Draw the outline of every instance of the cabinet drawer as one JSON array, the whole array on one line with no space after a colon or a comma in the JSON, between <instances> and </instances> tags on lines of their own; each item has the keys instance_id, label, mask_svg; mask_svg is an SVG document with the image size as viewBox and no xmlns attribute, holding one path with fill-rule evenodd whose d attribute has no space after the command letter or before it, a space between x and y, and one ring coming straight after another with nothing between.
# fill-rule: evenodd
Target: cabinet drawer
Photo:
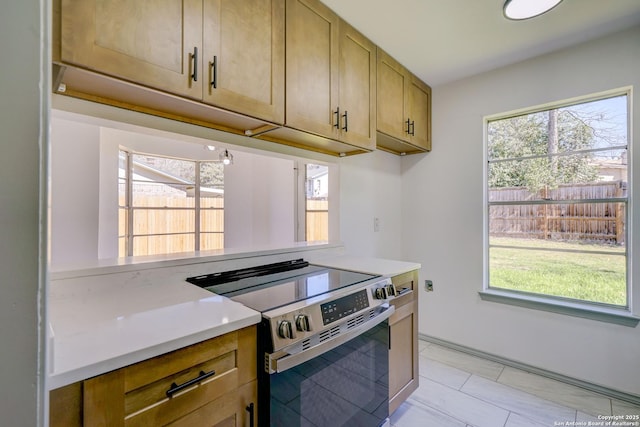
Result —
<instances>
[{"instance_id":1,"label":"cabinet drawer","mask_svg":"<svg viewBox=\"0 0 640 427\"><path fill-rule=\"evenodd\" d=\"M216 401L237 400L237 390L242 384L255 379L255 357L246 356L255 353L255 326L215 338L84 381L83 388L84 425L132 426L167 425L196 412ZM178 391L166 393L178 387Z\"/></svg>"},{"instance_id":2,"label":"cabinet drawer","mask_svg":"<svg viewBox=\"0 0 640 427\"><path fill-rule=\"evenodd\" d=\"M135 426L163 425L187 413L194 411L238 386L238 372L235 361L235 352L232 351L216 358L176 374L162 379L140 388L135 389L125 394L125 426ZM184 384L199 377L203 373L207 373L216 372L212 377L198 382L168 397L165 393L176 385Z\"/></svg>"}]
</instances>

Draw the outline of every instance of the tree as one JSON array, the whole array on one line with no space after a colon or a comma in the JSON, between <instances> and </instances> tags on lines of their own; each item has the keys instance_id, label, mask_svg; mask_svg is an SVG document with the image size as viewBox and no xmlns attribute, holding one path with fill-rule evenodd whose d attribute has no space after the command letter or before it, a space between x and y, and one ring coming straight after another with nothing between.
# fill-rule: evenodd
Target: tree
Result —
<instances>
[{"instance_id":1,"label":"tree","mask_svg":"<svg viewBox=\"0 0 640 427\"><path fill-rule=\"evenodd\" d=\"M592 153L562 154L593 148L596 140L594 128L571 107L563 108L528 114L490 122L488 128L489 180L489 186L493 188L506 187L527 187L533 194L544 188L555 188L562 183L583 183L597 180L598 168L592 163Z\"/></svg>"}]
</instances>

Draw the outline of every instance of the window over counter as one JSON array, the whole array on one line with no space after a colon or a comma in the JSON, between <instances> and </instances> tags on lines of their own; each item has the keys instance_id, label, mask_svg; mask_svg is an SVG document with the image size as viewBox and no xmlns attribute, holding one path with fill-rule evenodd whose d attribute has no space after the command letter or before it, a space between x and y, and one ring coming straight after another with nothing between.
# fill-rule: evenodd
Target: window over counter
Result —
<instances>
[{"instance_id":1,"label":"window over counter","mask_svg":"<svg viewBox=\"0 0 640 427\"><path fill-rule=\"evenodd\" d=\"M121 150L119 156L119 257L164 254L205 250L220 249L224 247L224 167L221 161L198 161L150 155Z\"/></svg>"},{"instance_id":2,"label":"window over counter","mask_svg":"<svg viewBox=\"0 0 640 427\"><path fill-rule=\"evenodd\" d=\"M328 199L329 191L329 166L309 163L305 165L305 219L305 240L309 242L322 241L329 241L329 203Z\"/></svg>"},{"instance_id":3,"label":"window over counter","mask_svg":"<svg viewBox=\"0 0 640 427\"><path fill-rule=\"evenodd\" d=\"M628 210L630 189L629 170L629 92L618 92L518 113L486 119L486 266L485 295L499 294L514 298L582 308L589 310L610 309L627 312L630 307L628 270L630 255L627 243L630 217Z\"/></svg>"}]
</instances>

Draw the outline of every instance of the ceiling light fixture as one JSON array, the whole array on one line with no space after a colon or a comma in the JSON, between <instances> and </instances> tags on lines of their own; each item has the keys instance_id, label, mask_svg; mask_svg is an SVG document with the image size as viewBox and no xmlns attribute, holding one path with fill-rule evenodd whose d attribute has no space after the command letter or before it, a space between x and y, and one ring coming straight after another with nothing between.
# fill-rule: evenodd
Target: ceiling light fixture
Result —
<instances>
[{"instance_id":1,"label":"ceiling light fixture","mask_svg":"<svg viewBox=\"0 0 640 427\"><path fill-rule=\"evenodd\" d=\"M210 151L215 151L216 149L217 148L213 145L205 145L204 148L205 150Z\"/></svg>"},{"instance_id":2,"label":"ceiling light fixture","mask_svg":"<svg viewBox=\"0 0 640 427\"><path fill-rule=\"evenodd\" d=\"M221 162L225 165L228 165L233 164L233 155L229 153L227 149L224 150L224 151L220 153L219 158Z\"/></svg>"},{"instance_id":3,"label":"ceiling light fixture","mask_svg":"<svg viewBox=\"0 0 640 427\"><path fill-rule=\"evenodd\" d=\"M524 20L538 16L552 9L559 4L563 0L506 0L504 4L503 11L505 17L512 20Z\"/></svg>"}]
</instances>

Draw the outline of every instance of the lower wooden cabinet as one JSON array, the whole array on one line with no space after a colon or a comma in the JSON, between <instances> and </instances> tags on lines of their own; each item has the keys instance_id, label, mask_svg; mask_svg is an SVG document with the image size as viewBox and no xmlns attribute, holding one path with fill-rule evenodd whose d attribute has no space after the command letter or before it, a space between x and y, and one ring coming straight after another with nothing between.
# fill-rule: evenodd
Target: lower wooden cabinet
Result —
<instances>
[{"instance_id":1,"label":"lower wooden cabinet","mask_svg":"<svg viewBox=\"0 0 640 427\"><path fill-rule=\"evenodd\" d=\"M409 396L419 386L418 343L418 298L417 293L418 285L418 270L392 277L392 281L398 291L403 293L393 301L395 312L389 319L390 337L389 370L389 414L393 413Z\"/></svg>"},{"instance_id":2,"label":"lower wooden cabinet","mask_svg":"<svg viewBox=\"0 0 640 427\"><path fill-rule=\"evenodd\" d=\"M52 391L50 397L50 426L59 426L247 426L253 410L256 417L257 388L256 377L256 327L249 327L92 378Z\"/></svg>"}]
</instances>

